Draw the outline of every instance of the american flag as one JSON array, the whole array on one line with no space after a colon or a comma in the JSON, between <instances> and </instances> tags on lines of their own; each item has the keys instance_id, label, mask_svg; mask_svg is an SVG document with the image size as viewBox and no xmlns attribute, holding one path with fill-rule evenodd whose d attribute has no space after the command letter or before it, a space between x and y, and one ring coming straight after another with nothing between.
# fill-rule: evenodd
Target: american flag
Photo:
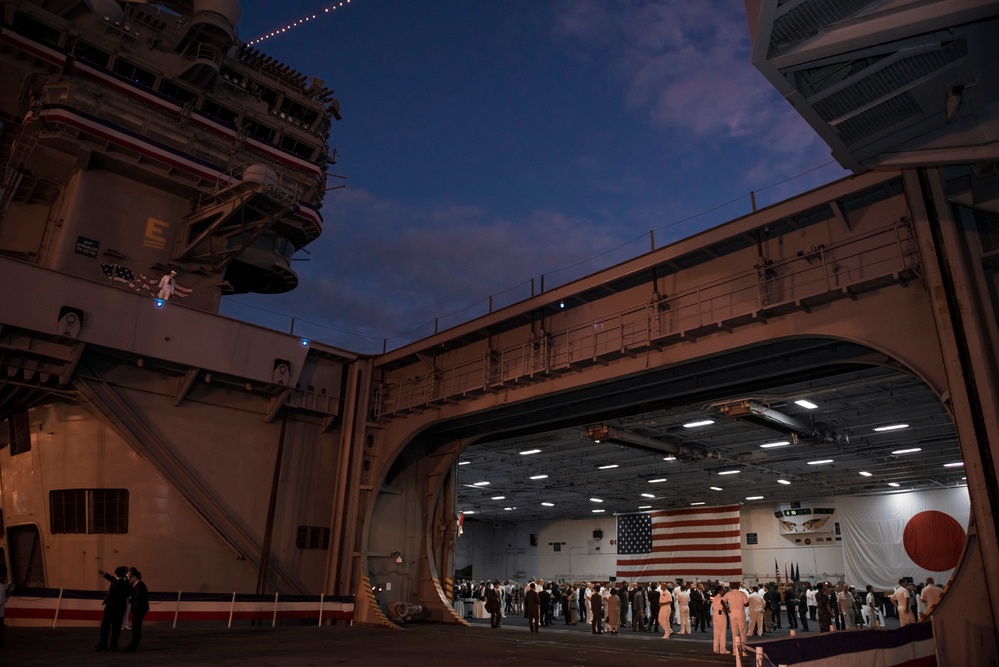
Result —
<instances>
[{"instance_id":1,"label":"american flag","mask_svg":"<svg viewBox=\"0 0 999 667\"><path fill-rule=\"evenodd\" d=\"M639 514L618 515L617 523L618 556L616 570L616 577L627 579L650 577L666 579L692 579L736 580L742 578L740 509L738 505L682 509Z\"/></svg>"}]
</instances>

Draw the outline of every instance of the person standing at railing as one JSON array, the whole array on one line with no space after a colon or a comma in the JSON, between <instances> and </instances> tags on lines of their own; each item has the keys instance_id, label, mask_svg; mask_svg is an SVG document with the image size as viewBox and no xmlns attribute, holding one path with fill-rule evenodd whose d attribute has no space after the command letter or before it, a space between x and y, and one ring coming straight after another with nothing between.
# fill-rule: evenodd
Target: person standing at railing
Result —
<instances>
[{"instance_id":1,"label":"person standing at railing","mask_svg":"<svg viewBox=\"0 0 999 667\"><path fill-rule=\"evenodd\" d=\"M123 619L126 611L127 604L132 592L131 586L125 578L129 568L120 565L115 571L114 577L103 571L98 571L102 576L111 581L108 591L103 602L104 608L99 641L96 647L96 651L105 651L110 647L110 651L117 651L118 642L121 632ZM110 645L108 641L110 635Z\"/></svg>"},{"instance_id":2,"label":"person standing at railing","mask_svg":"<svg viewBox=\"0 0 999 667\"><path fill-rule=\"evenodd\" d=\"M131 604L132 621L131 626L131 640L129 644L124 650L131 652L136 651L142 634L142 626L144 617L149 610L148 591L145 583L141 581L141 573L133 567L130 569L128 577L132 587Z\"/></svg>"}]
</instances>

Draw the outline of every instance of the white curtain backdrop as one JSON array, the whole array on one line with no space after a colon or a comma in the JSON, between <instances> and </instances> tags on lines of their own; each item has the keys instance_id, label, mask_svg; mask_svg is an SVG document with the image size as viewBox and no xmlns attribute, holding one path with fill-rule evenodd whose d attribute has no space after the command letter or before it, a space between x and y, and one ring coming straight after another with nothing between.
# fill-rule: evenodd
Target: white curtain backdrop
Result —
<instances>
[{"instance_id":1,"label":"white curtain backdrop","mask_svg":"<svg viewBox=\"0 0 999 667\"><path fill-rule=\"evenodd\" d=\"M923 569L910 558L903 543L903 534L910 519L921 512L934 510L952 517L966 533L970 518L970 501L966 487L952 489L874 496L840 496L836 498L841 530L846 581L861 590L870 583L878 592L893 589L901 577L912 576L917 583L931 575L941 587L947 582L953 570L933 571Z\"/></svg>"}]
</instances>

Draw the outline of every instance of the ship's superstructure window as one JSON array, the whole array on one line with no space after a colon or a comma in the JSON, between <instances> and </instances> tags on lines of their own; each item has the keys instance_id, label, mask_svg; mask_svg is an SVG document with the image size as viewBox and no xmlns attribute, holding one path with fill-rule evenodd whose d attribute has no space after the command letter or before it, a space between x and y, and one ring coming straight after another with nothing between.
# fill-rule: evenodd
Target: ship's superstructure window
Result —
<instances>
[{"instance_id":1,"label":"ship's superstructure window","mask_svg":"<svg viewBox=\"0 0 999 667\"><path fill-rule=\"evenodd\" d=\"M244 125L249 135L256 138L269 143L273 142L276 134L276 130L263 124L248 118L244 119Z\"/></svg>"},{"instance_id":2,"label":"ship's superstructure window","mask_svg":"<svg viewBox=\"0 0 999 667\"><path fill-rule=\"evenodd\" d=\"M50 511L50 529L52 534L64 533L85 534L123 534L128 532L128 507L129 493L127 489L61 489L49 491Z\"/></svg>"},{"instance_id":3,"label":"ship's superstructure window","mask_svg":"<svg viewBox=\"0 0 999 667\"><path fill-rule=\"evenodd\" d=\"M211 100L203 100L201 109L204 113L216 119L231 125L234 125L238 116L237 112L221 105Z\"/></svg>"},{"instance_id":4,"label":"ship's superstructure window","mask_svg":"<svg viewBox=\"0 0 999 667\"><path fill-rule=\"evenodd\" d=\"M283 135L280 141L280 147L301 157L307 159L311 159L315 151L313 147L305 142L301 142L288 135Z\"/></svg>"},{"instance_id":5,"label":"ship's superstructure window","mask_svg":"<svg viewBox=\"0 0 999 667\"><path fill-rule=\"evenodd\" d=\"M296 546L301 549L328 549L330 536L328 528L312 526L299 526L296 539Z\"/></svg>"},{"instance_id":6,"label":"ship's superstructure window","mask_svg":"<svg viewBox=\"0 0 999 667\"><path fill-rule=\"evenodd\" d=\"M77 59L81 61L96 65L100 67L106 67L110 61L110 53L105 51L72 36L67 44L67 51Z\"/></svg>"},{"instance_id":7,"label":"ship's superstructure window","mask_svg":"<svg viewBox=\"0 0 999 667\"><path fill-rule=\"evenodd\" d=\"M154 85L156 77L153 73L143 69L132 63L126 60L119 59L114 63L113 70L114 72L125 77L130 80L143 86L150 88Z\"/></svg>"},{"instance_id":8,"label":"ship's superstructure window","mask_svg":"<svg viewBox=\"0 0 999 667\"><path fill-rule=\"evenodd\" d=\"M160 83L159 88L159 92L182 104L188 103L195 104L199 98L198 94L180 86L169 80L163 79Z\"/></svg>"},{"instance_id":9,"label":"ship's superstructure window","mask_svg":"<svg viewBox=\"0 0 999 667\"><path fill-rule=\"evenodd\" d=\"M11 456L25 453L31 450L30 427L27 411L22 410L13 414L6 422L3 435L7 437L3 444L9 443Z\"/></svg>"},{"instance_id":10,"label":"ship's superstructure window","mask_svg":"<svg viewBox=\"0 0 999 667\"><path fill-rule=\"evenodd\" d=\"M58 29L54 28L39 21L28 15L17 13L14 18L14 27L17 32L34 39L54 45L58 45L61 33Z\"/></svg>"}]
</instances>

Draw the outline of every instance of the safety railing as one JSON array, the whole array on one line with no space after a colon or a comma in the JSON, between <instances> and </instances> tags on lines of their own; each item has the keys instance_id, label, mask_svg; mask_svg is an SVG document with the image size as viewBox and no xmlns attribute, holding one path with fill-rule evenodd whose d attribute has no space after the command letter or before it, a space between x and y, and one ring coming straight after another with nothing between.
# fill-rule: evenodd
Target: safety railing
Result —
<instances>
[{"instance_id":1,"label":"safety railing","mask_svg":"<svg viewBox=\"0 0 999 667\"><path fill-rule=\"evenodd\" d=\"M758 261L756 265L715 280L686 289L657 300L636 305L587 322L552 331L510 347L499 349L405 381L389 381L379 384L374 391L373 414L378 419L518 384L536 381L574 369L623 357L644 349L663 346L716 331L730 329L778 315L845 298L894 283L916 279L919 274L918 252L910 224L904 219L833 245L814 247L782 260Z\"/></svg>"}]
</instances>

